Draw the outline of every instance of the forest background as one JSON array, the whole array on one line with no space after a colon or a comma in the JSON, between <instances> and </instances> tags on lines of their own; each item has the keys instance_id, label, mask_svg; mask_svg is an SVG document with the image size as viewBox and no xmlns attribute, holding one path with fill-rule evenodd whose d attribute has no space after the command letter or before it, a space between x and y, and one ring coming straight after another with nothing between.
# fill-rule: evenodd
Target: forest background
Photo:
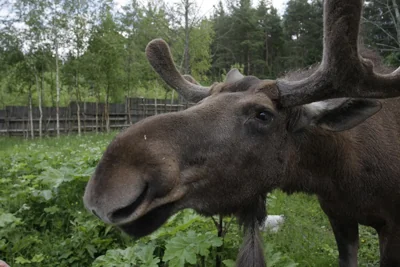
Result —
<instances>
[{"instance_id":1,"label":"forest background","mask_svg":"<svg viewBox=\"0 0 400 267\"><path fill-rule=\"evenodd\" d=\"M230 0L216 2L211 11L203 15L197 2L193 0L183 0L173 4L162 1L127 1L122 6L111 0L0 0L0 109L10 105L20 106L55 107L66 106L72 101L82 102L102 102L107 104L122 102L125 97L135 97L169 99L178 99L177 95L159 79L146 60L144 52L147 43L154 38L162 38L169 43L178 69L183 73L190 74L205 85L222 80L231 67L237 67L247 75L254 75L260 78L275 78L284 74L288 70L303 68L320 61L322 52L322 0L288 0L283 11L279 13L270 0L261 0L254 4L249 0ZM399 66L400 61L400 21L399 0L366 0L362 28L363 44L379 52L387 65Z\"/></svg>"}]
</instances>

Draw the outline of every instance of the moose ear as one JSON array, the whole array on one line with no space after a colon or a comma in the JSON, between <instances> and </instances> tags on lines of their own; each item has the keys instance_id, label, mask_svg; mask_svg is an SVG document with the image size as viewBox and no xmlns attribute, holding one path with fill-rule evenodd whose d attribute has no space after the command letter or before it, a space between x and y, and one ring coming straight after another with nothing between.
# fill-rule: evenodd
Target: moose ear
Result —
<instances>
[{"instance_id":1,"label":"moose ear","mask_svg":"<svg viewBox=\"0 0 400 267\"><path fill-rule=\"evenodd\" d=\"M358 125L376 113L381 109L382 105L378 100L370 99L361 99L342 98L338 99L332 99L324 101L316 102L302 106L301 112L296 121L292 127L292 131L297 131L313 125L324 129L330 131L338 132L348 130Z\"/></svg>"},{"instance_id":2,"label":"moose ear","mask_svg":"<svg viewBox=\"0 0 400 267\"><path fill-rule=\"evenodd\" d=\"M243 74L241 74L239 70L235 68L233 68L228 72L226 76L225 83L233 83L238 81L245 77Z\"/></svg>"}]
</instances>

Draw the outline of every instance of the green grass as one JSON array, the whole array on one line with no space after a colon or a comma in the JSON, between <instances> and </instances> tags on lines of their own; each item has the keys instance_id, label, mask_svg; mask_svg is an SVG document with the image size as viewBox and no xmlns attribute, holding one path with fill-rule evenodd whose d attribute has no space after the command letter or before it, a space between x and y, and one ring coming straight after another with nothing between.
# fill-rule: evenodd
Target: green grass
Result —
<instances>
[{"instance_id":1,"label":"green grass","mask_svg":"<svg viewBox=\"0 0 400 267\"><path fill-rule=\"evenodd\" d=\"M30 145L39 145L43 147L39 148L44 151L61 149L69 147L76 147L82 144L88 143L99 142L106 144L111 141L118 132L112 132L108 134L102 133L98 134L92 133L87 133L81 136L75 135L63 135L59 138L51 137L44 137L41 139L26 139L15 137L8 137L0 136L0 153L11 154L15 149L23 151Z\"/></svg>"},{"instance_id":2,"label":"green grass","mask_svg":"<svg viewBox=\"0 0 400 267\"><path fill-rule=\"evenodd\" d=\"M284 214L286 218L285 223L280 231L276 234L270 233L265 236L266 242L273 244L276 249L283 252L295 261L301 266L338 266L337 258L338 253L333 233L330 226L327 216L323 213L315 196L303 194L296 194L289 196L279 191L274 191L269 202L269 214ZM375 230L369 227L360 226L360 235L359 266L379 266L379 255L378 238Z\"/></svg>"},{"instance_id":3,"label":"green grass","mask_svg":"<svg viewBox=\"0 0 400 267\"><path fill-rule=\"evenodd\" d=\"M203 261L205 266L213 266L216 250L220 241L214 240L213 246L209 245L206 233L217 233L211 220L200 217L188 211L179 214L154 234L138 241L128 238L118 230L105 225L85 210L82 203L83 190L88 179L107 145L116 133L110 134L88 134L81 136L63 136L59 138L45 138L41 140L26 140L15 138L0 137L0 259L5 259L13 266L53 266L56 261L58 266L122 266L134 261L140 266L152 266L156 262L170 258L169 265L165 262L158 266L170 266L174 262L179 262L181 255L189 255L187 260ZM321 210L315 197L302 194L287 195L277 190L268 198L268 214L284 214L286 218L283 228L276 233L263 233L267 257L267 263L269 267L298 266L338 266L336 244L327 218ZM366 227L361 227L360 236L359 266L379 266L378 241L375 231ZM234 260L241 242L241 232L235 223L225 237L222 256L225 260ZM197 240L199 248L187 246L174 248L173 244ZM186 262L186 266L195 266ZM228 261L225 266L230 266Z\"/></svg>"}]
</instances>

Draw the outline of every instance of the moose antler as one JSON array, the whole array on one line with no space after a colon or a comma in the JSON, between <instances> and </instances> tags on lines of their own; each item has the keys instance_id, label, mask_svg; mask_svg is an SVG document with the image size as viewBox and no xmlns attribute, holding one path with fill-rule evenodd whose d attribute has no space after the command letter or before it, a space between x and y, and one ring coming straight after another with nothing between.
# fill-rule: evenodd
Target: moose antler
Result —
<instances>
[{"instance_id":1,"label":"moose antler","mask_svg":"<svg viewBox=\"0 0 400 267\"><path fill-rule=\"evenodd\" d=\"M185 75L182 75L184 79L185 79L191 83L194 84L200 85L192 76L188 74L183 74Z\"/></svg>"},{"instance_id":2,"label":"moose antler","mask_svg":"<svg viewBox=\"0 0 400 267\"><path fill-rule=\"evenodd\" d=\"M167 84L173 88L182 96L189 101L197 102L209 95L210 87L204 87L195 83L192 83L187 80L191 78L186 78L181 75L176 68L173 62L170 50L168 44L164 40L160 39L155 39L148 44L146 48L146 55L150 63L154 69Z\"/></svg>"},{"instance_id":3,"label":"moose antler","mask_svg":"<svg viewBox=\"0 0 400 267\"><path fill-rule=\"evenodd\" d=\"M290 107L331 98L346 97L383 98L400 96L400 68L389 74L380 74L375 71L372 61L363 58L359 53L358 41L360 21L362 12L363 0L324 0L324 32L323 55L322 63L319 67L312 75L305 79L298 81L288 81L284 79L278 79L277 84L280 94L280 102L283 107Z\"/></svg>"}]
</instances>

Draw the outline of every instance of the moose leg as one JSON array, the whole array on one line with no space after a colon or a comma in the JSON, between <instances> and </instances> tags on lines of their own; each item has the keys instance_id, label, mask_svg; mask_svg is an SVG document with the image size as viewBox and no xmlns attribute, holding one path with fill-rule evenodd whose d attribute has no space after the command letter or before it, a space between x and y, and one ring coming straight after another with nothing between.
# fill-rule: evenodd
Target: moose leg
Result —
<instances>
[{"instance_id":1,"label":"moose leg","mask_svg":"<svg viewBox=\"0 0 400 267\"><path fill-rule=\"evenodd\" d=\"M350 220L346 217L338 216L336 212L331 209L332 204L323 200L319 198L320 205L323 210L328 216L331 226L333 230L337 245L339 253L339 267L357 267L358 265L357 256L359 244L359 239L358 224L356 221Z\"/></svg>"},{"instance_id":2,"label":"moose leg","mask_svg":"<svg viewBox=\"0 0 400 267\"><path fill-rule=\"evenodd\" d=\"M332 227L335 237L338 248L339 254L339 267L358 267L357 258L357 254L359 245L358 224L357 222L342 221L336 218L329 217L330 223Z\"/></svg>"},{"instance_id":3,"label":"moose leg","mask_svg":"<svg viewBox=\"0 0 400 267\"><path fill-rule=\"evenodd\" d=\"M400 227L395 227L391 228L387 224L378 230L380 247L380 260L381 258L380 267L395 267L400 266Z\"/></svg>"}]
</instances>

